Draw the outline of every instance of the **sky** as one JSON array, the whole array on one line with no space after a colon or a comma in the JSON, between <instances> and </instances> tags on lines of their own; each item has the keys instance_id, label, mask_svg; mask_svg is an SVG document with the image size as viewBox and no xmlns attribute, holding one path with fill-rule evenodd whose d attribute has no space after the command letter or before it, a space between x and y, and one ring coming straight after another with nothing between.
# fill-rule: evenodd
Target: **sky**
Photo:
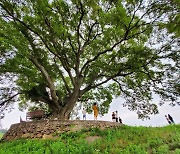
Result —
<instances>
[{"instance_id":1,"label":"sky","mask_svg":"<svg viewBox=\"0 0 180 154\"><path fill-rule=\"evenodd\" d=\"M173 118L176 124L180 124L180 106L177 105L174 107L169 106L168 103L163 105L164 106L159 107L159 114L153 115L149 117L152 119L148 120L144 120L138 119L138 117L136 113L132 111L130 111L126 108L122 106L123 102L123 99L121 98L116 98L118 99L114 99L113 102L112 102L108 113L103 116L98 116L98 120L105 121L112 121L111 116L113 111L118 111L118 116L120 116L124 124L132 126L149 126L156 127L168 125L168 123L166 119L165 120L165 115L170 114ZM22 112L18 110L18 107L16 103L14 107L15 108L14 110L10 112L11 113L6 112L5 117L1 122L4 129L9 129L9 128L12 124L19 123L20 119L20 115L23 120L27 119L26 118L26 113L27 111ZM92 120L94 119L93 114L87 114L87 120ZM80 118L82 121L82 111L80 111Z\"/></svg>"}]
</instances>

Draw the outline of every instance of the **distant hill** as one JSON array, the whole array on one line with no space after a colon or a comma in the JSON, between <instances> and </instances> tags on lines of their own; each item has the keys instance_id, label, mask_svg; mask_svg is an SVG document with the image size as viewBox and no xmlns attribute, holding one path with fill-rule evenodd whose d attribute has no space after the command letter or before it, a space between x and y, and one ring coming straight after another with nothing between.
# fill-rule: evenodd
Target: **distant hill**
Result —
<instances>
[{"instance_id":1,"label":"distant hill","mask_svg":"<svg viewBox=\"0 0 180 154\"><path fill-rule=\"evenodd\" d=\"M3 134L7 132L7 130L5 129L0 129L0 140L2 138Z\"/></svg>"},{"instance_id":2,"label":"distant hill","mask_svg":"<svg viewBox=\"0 0 180 154\"><path fill-rule=\"evenodd\" d=\"M171 125L164 127L133 127L124 125L116 128L102 129L96 128L84 129L78 132L70 132L66 133L66 132L59 134L57 131L54 135L57 139L48 139L48 134L46 139L32 140L33 139L21 140L16 140L9 142L3 141L0 145L0 154L11 154L15 152L18 153L39 153L39 154L43 153L50 154L50 153L55 154L66 154L70 153L75 154L146 154L144 153L153 154L180 154L180 125Z\"/></svg>"},{"instance_id":3,"label":"distant hill","mask_svg":"<svg viewBox=\"0 0 180 154\"><path fill-rule=\"evenodd\" d=\"M0 139L1 139L4 133L1 133L0 131Z\"/></svg>"},{"instance_id":4,"label":"distant hill","mask_svg":"<svg viewBox=\"0 0 180 154\"><path fill-rule=\"evenodd\" d=\"M4 133L3 134L8 131L5 129L0 129L0 133Z\"/></svg>"}]
</instances>

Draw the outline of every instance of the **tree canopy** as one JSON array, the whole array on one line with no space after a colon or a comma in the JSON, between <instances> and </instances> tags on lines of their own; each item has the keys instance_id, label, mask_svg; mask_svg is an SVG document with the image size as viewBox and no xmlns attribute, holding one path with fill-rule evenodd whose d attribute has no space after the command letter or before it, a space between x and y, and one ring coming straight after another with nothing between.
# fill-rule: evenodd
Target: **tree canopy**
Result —
<instances>
[{"instance_id":1,"label":"tree canopy","mask_svg":"<svg viewBox=\"0 0 180 154\"><path fill-rule=\"evenodd\" d=\"M131 110L136 111L140 118L147 118L148 115L158 113L157 104L152 103L152 94L158 94L161 98L161 104L166 101L170 102L173 105L179 102L179 95L180 91L179 80L179 43L178 41L180 33L179 24L179 4L178 0L171 1L167 0L70 0L0 0L0 83L1 87L0 92L0 110L3 111L11 106L13 102L18 100L20 108L26 108L35 104L41 106L46 106L52 112L53 116L57 116L63 119L68 119L73 109L78 102L83 104L87 111L91 111L91 106L94 102L98 103L100 114L107 113L108 109L113 98L121 96L125 98L124 106L127 106Z\"/></svg>"}]
</instances>

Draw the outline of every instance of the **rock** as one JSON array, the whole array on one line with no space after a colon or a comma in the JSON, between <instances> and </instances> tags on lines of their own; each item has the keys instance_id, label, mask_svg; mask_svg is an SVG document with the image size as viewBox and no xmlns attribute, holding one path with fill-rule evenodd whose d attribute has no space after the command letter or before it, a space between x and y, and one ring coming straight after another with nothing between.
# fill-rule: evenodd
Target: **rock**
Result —
<instances>
[{"instance_id":1,"label":"rock","mask_svg":"<svg viewBox=\"0 0 180 154\"><path fill-rule=\"evenodd\" d=\"M50 135L44 134L42 138L45 139L53 139L53 137L50 133Z\"/></svg>"},{"instance_id":2,"label":"rock","mask_svg":"<svg viewBox=\"0 0 180 154\"><path fill-rule=\"evenodd\" d=\"M27 134L23 134L22 137L23 138L30 138L31 136L31 134L29 133L25 133Z\"/></svg>"},{"instance_id":3,"label":"rock","mask_svg":"<svg viewBox=\"0 0 180 154\"><path fill-rule=\"evenodd\" d=\"M42 138L42 134L38 134L37 133L36 138Z\"/></svg>"}]
</instances>

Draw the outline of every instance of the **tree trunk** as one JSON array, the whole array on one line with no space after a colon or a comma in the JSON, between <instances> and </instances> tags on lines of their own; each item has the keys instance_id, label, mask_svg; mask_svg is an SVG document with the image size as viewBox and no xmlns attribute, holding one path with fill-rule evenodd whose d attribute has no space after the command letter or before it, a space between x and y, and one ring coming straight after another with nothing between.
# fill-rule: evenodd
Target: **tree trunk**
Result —
<instances>
[{"instance_id":1,"label":"tree trunk","mask_svg":"<svg viewBox=\"0 0 180 154\"><path fill-rule=\"evenodd\" d=\"M63 120L69 120L70 116L70 114L65 114L69 111L59 110L61 111L55 112L53 111L51 116L50 119L54 119Z\"/></svg>"},{"instance_id":2,"label":"tree trunk","mask_svg":"<svg viewBox=\"0 0 180 154\"><path fill-rule=\"evenodd\" d=\"M57 107L56 106L55 104L51 104L51 105L49 104L50 109L51 107L52 113L52 114L50 118L55 119L63 120L67 120L70 119L70 115L73 109L76 104L76 103L78 100L78 95L77 94L73 95L71 97L67 98L65 102L63 103L66 105Z\"/></svg>"}]
</instances>

